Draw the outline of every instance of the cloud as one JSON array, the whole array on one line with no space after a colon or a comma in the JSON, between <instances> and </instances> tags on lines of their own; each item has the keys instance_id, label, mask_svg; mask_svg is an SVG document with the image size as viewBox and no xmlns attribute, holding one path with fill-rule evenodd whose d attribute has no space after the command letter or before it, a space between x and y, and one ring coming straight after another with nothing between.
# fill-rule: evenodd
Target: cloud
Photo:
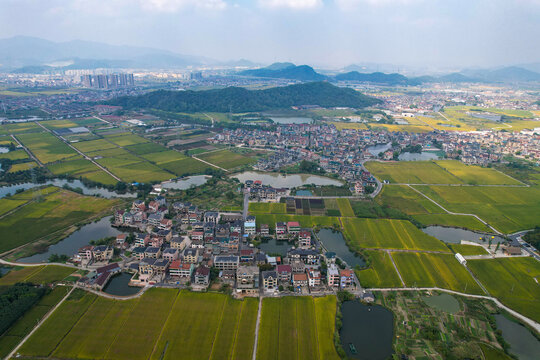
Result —
<instances>
[{"instance_id":1,"label":"cloud","mask_svg":"<svg viewBox=\"0 0 540 360\"><path fill-rule=\"evenodd\" d=\"M377 6L400 5L407 5L417 3L424 0L335 0L335 1L339 8L348 10L350 9L359 7L361 5Z\"/></svg>"},{"instance_id":2,"label":"cloud","mask_svg":"<svg viewBox=\"0 0 540 360\"><path fill-rule=\"evenodd\" d=\"M259 0L259 5L264 8L274 9L278 9L282 8L296 10L305 10L314 9L322 6L322 0Z\"/></svg>"},{"instance_id":3,"label":"cloud","mask_svg":"<svg viewBox=\"0 0 540 360\"><path fill-rule=\"evenodd\" d=\"M142 7L151 10L159 12L176 12L182 9L193 8L211 10L223 10L228 6L224 0L140 0Z\"/></svg>"}]
</instances>

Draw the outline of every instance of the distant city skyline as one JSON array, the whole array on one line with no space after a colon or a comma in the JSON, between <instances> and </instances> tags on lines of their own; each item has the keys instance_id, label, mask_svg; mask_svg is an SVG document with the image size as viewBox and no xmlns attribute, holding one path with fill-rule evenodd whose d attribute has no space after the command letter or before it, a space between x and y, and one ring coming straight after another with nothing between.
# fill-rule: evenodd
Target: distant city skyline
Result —
<instances>
[{"instance_id":1,"label":"distant city skyline","mask_svg":"<svg viewBox=\"0 0 540 360\"><path fill-rule=\"evenodd\" d=\"M540 34L540 0L480 0L474 1L410 0L200 0L50 0L1 0L0 5L0 39L19 35L39 37L54 41L87 40L119 45L143 46L168 50L180 54L203 56L222 61L244 58L258 63L271 63L275 61L289 61L299 64L308 64L323 68L336 68L359 63L378 63L435 68L489 67L540 62L540 49L537 45Z\"/></svg>"}]
</instances>

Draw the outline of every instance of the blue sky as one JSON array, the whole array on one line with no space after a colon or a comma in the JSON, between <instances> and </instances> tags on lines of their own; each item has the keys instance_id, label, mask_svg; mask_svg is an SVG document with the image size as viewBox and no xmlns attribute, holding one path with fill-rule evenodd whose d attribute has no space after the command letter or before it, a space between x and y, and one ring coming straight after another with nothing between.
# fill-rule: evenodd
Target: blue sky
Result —
<instances>
[{"instance_id":1,"label":"blue sky","mask_svg":"<svg viewBox=\"0 0 540 360\"><path fill-rule=\"evenodd\" d=\"M0 38L18 35L36 36L56 41L79 39L121 44L157 47L181 53L205 56L221 60L245 58L259 62L288 61L311 64L323 67L338 67L353 63L370 62L450 68L478 66L482 67L524 63L540 62L540 0L251 0L0 0Z\"/></svg>"}]
</instances>

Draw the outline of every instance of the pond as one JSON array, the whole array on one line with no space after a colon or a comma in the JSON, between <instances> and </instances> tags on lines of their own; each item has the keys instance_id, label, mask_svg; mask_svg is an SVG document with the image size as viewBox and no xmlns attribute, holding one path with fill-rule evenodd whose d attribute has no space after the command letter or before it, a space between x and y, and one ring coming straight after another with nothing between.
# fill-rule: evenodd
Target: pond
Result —
<instances>
[{"instance_id":1,"label":"pond","mask_svg":"<svg viewBox=\"0 0 540 360\"><path fill-rule=\"evenodd\" d=\"M327 177L307 174L288 174L288 175L277 173L266 173L249 171L238 174L232 176L237 179L242 183L248 180L260 180L263 185L269 185L276 188L290 188L297 187L309 184L318 185L316 186L329 185L342 186L342 182L338 180Z\"/></svg>"},{"instance_id":2,"label":"pond","mask_svg":"<svg viewBox=\"0 0 540 360\"><path fill-rule=\"evenodd\" d=\"M324 247L327 251L334 252L342 260L346 262L349 266L354 267L358 264L361 268L366 264L363 258L358 256L354 253L350 251L341 232L335 231L331 229L321 229L317 234L318 238Z\"/></svg>"},{"instance_id":3,"label":"pond","mask_svg":"<svg viewBox=\"0 0 540 360\"><path fill-rule=\"evenodd\" d=\"M504 238L499 236L482 233L479 233L468 230L457 228L446 227L440 226L429 226L421 230L424 231L423 232L436 238L446 243L450 243L459 244L462 240L474 242L481 244L487 244L490 238L494 245L498 242L505 242ZM484 242L479 238L483 237L487 240Z\"/></svg>"},{"instance_id":4,"label":"pond","mask_svg":"<svg viewBox=\"0 0 540 360\"><path fill-rule=\"evenodd\" d=\"M119 274L112 277L109 281L107 285L103 288L103 292L105 292L109 294L123 296L127 296L135 294L141 291L142 287L137 287L129 286L128 284L133 274L123 272Z\"/></svg>"},{"instance_id":5,"label":"pond","mask_svg":"<svg viewBox=\"0 0 540 360\"><path fill-rule=\"evenodd\" d=\"M313 118L303 117L270 117L271 120L278 124L309 124L313 122Z\"/></svg>"},{"instance_id":6,"label":"pond","mask_svg":"<svg viewBox=\"0 0 540 360\"><path fill-rule=\"evenodd\" d=\"M16 193L16 191L21 189L25 190L44 185L53 185L59 187L61 187L67 184L70 188L78 188L82 189L83 194L92 196L97 195L106 198L135 198L137 194L128 193L122 194L103 188L91 188L86 186L79 180L75 180L69 181L65 179L53 179L40 184L34 183L25 183L7 186L0 187L0 199L8 195L12 195Z\"/></svg>"},{"instance_id":7,"label":"pond","mask_svg":"<svg viewBox=\"0 0 540 360\"><path fill-rule=\"evenodd\" d=\"M520 360L537 360L540 353L540 342L525 326L510 320L503 315L498 314L494 316L497 324L497 328L501 330L504 340L510 344L510 353L517 355Z\"/></svg>"},{"instance_id":8,"label":"pond","mask_svg":"<svg viewBox=\"0 0 540 360\"><path fill-rule=\"evenodd\" d=\"M390 358L393 352L392 346L393 338L393 316L392 312L381 306L368 306L363 304L358 301L346 301L341 305L342 321L342 327L340 330L340 336L342 345L348 357L353 359L368 360L384 360Z\"/></svg>"},{"instance_id":9,"label":"pond","mask_svg":"<svg viewBox=\"0 0 540 360\"><path fill-rule=\"evenodd\" d=\"M196 176L192 176L180 179L168 181L161 183L161 187L165 189L183 190L191 188L193 186L199 186L205 184L211 176L203 175L198 175Z\"/></svg>"},{"instance_id":10,"label":"pond","mask_svg":"<svg viewBox=\"0 0 540 360\"><path fill-rule=\"evenodd\" d=\"M381 152L384 152L390 149L391 147L391 143L386 143L388 144L379 144L372 146L367 147L367 151L374 156L379 156L377 155Z\"/></svg>"},{"instance_id":11,"label":"pond","mask_svg":"<svg viewBox=\"0 0 540 360\"><path fill-rule=\"evenodd\" d=\"M442 293L442 294L431 296L422 296L422 300L428 305L433 308L449 313L454 314L460 311L460 305L458 300L450 294Z\"/></svg>"},{"instance_id":12,"label":"pond","mask_svg":"<svg viewBox=\"0 0 540 360\"><path fill-rule=\"evenodd\" d=\"M258 247L267 254L281 254L282 256L286 256L288 250L295 244L273 238L268 240L262 240Z\"/></svg>"},{"instance_id":13,"label":"pond","mask_svg":"<svg viewBox=\"0 0 540 360\"><path fill-rule=\"evenodd\" d=\"M29 257L17 259L17 262L28 263L34 263L47 262L48 258L53 254L72 256L76 253L80 247L88 245L91 240L97 240L106 237L116 236L122 232L111 226L110 220L111 216L107 216L96 222L85 225L64 239L57 243L48 247L47 251L43 253L33 255Z\"/></svg>"},{"instance_id":14,"label":"pond","mask_svg":"<svg viewBox=\"0 0 540 360\"><path fill-rule=\"evenodd\" d=\"M416 153L404 152L399 155L398 159L401 161L422 161L439 159L439 157L436 152L426 152Z\"/></svg>"}]
</instances>

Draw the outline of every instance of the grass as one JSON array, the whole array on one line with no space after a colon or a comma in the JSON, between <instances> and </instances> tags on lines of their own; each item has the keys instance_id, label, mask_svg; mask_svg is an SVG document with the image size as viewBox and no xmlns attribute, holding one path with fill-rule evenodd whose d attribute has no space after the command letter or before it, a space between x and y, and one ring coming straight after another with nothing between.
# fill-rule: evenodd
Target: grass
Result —
<instances>
[{"instance_id":1,"label":"grass","mask_svg":"<svg viewBox=\"0 0 540 360\"><path fill-rule=\"evenodd\" d=\"M491 295L498 298L502 303L516 311L538 322L540 321L540 304L537 299L540 299L540 287L535 280L540 278L540 262L530 257L524 258L503 258L484 260L468 260L467 265L479 280L487 289Z\"/></svg>"},{"instance_id":2,"label":"grass","mask_svg":"<svg viewBox=\"0 0 540 360\"><path fill-rule=\"evenodd\" d=\"M36 133L17 134L18 139L44 164L57 161L62 160L76 156L78 156L77 152L71 148L58 138L49 133L41 132Z\"/></svg>"},{"instance_id":3,"label":"grass","mask_svg":"<svg viewBox=\"0 0 540 360\"><path fill-rule=\"evenodd\" d=\"M365 165L367 169L381 181L386 180L392 183L428 184L458 184L463 182L453 175L443 169L434 162L428 161L420 161L418 162L408 161L406 162L367 162Z\"/></svg>"},{"instance_id":4,"label":"grass","mask_svg":"<svg viewBox=\"0 0 540 360\"><path fill-rule=\"evenodd\" d=\"M450 249L455 253L459 253L464 256L473 255L487 255L489 254L487 250L481 246L472 245L466 244L449 244Z\"/></svg>"},{"instance_id":5,"label":"grass","mask_svg":"<svg viewBox=\"0 0 540 360\"><path fill-rule=\"evenodd\" d=\"M273 359L339 359L333 343L333 337L335 326L336 300L335 296L329 296L321 298L299 297L265 298L263 301L257 351L257 358L262 360Z\"/></svg>"},{"instance_id":6,"label":"grass","mask_svg":"<svg viewBox=\"0 0 540 360\"><path fill-rule=\"evenodd\" d=\"M356 215L355 214L348 199L344 199L340 198L341 199L336 199L338 204L341 215L341 216L346 217L353 217Z\"/></svg>"},{"instance_id":7,"label":"grass","mask_svg":"<svg viewBox=\"0 0 540 360\"><path fill-rule=\"evenodd\" d=\"M522 185L520 182L494 169L471 165L467 165L459 161L453 160L440 160L435 163L448 172L460 179L465 183L470 184L501 185Z\"/></svg>"},{"instance_id":8,"label":"grass","mask_svg":"<svg viewBox=\"0 0 540 360\"><path fill-rule=\"evenodd\" d=\"M223 294L213 293L195 293L173 289L149 289L141 298L124 301L113 300L99 297L86 293L65 302L24 345L20 352L25 356L82 359L245 359L250 358L253 350L255 325L257 316L258 300L253 298L240 301Z\"/></svg>"},{"instance_id":9,"label":"grass","mask_svg":"<svg viewBox=\"0 0 540 360\"><path fill-rule=\"evenodd\" d=\"M261 214L287 214L286 207L286 203L268 203L250 202L248 208L250 215Z\"/></svg>"},{"instance_id":10,"label":"grass","mask_svg":"<svg viewBox=\"0 0 540 360\"><path fill-rule=\"evenodd\" d=\"M459 263L453 254L439 254L417 253L395 252L392 256L401 275L407 287L438 287L466 293L484 295L484 293L466 269L466 268Z\"/></svg>"},{"instance_id":11,"label":"grass","mask_svg":"<svg viewBox=\"0 0 540 360\"><path fill-rule=\"evenodd\" d=\"M540 209L540 187L532 186L528 188L524 187L476 187L472 186L462 187L436 186L414 186L419 190L440 204L449 211L460 213L475 214L502 232L507 233L533 228L539 224L538 213Z\"/></svg>"},{"instance_id":12,"label":"grass","mask_svg":"<svg viewBox=\"0 0 540 360\"><path fill-rule=\"evenodd\" d=\"M3 358L8 355L19 342L33 329L37 322L68 293L69 288L67 287L58 286L42 298L10 327L0 338L0 357Z\"/></svg>"},{"instance_id":13,"label":"grass","mask_svg":"<svg viewBox=\"0 0 540 360\"><path fill-rule=\"evenodd\" d=\"M4 252L25 244L33 243L41 238L67 228L80 222L86 221L91 217L105 212L119 201L80 195L73 192L53 187L42 190L42 201L38 202L31 200L33 190L24 191L23 196L30 196L28 205L23 206L2 219L0 223L0 252ZM0 199L0 208L2 208L5 199ZM59 237L50 237L55 240Z\"/></svg>"},{"instance_id":14,"label":"grass","mask_svg":"<svg viewBox=\"0 0 540 360\"><path fill-rule=\"evenodd\" d=\"M369 268L356 271L356 274L362 286L368 288L388 288L401 287L402 284L392 262L392 260L389 253L385 251L367 250L363 252L370 259L370 264Z\"/></svg>"},{"instance_id":15,"label":"grass","mask_svg":"<svg viewBox=\"0 0 540 360\"><path fill-rule=\"evenodd\" d=\"M255 159L248 157L242 155L225 149L219 151L209 152L198 155L199 158L213 164L226 169L230 169L241 166L250 164L256 161Z\"/></svg>"},{"instance_id":16,"label":"grass","mask_svg":"<svg viewBox=\"0 0 540 360\"><path fill-rule=\"evenodd\" d=\"M384 219L341 218L344 228L344 233L348 243L353 249L366 248L395 249L422 250L448 251L448 248L440 241L426 234L417 228L408 221L402 220Z\"/></svg>"}]
</instances>

